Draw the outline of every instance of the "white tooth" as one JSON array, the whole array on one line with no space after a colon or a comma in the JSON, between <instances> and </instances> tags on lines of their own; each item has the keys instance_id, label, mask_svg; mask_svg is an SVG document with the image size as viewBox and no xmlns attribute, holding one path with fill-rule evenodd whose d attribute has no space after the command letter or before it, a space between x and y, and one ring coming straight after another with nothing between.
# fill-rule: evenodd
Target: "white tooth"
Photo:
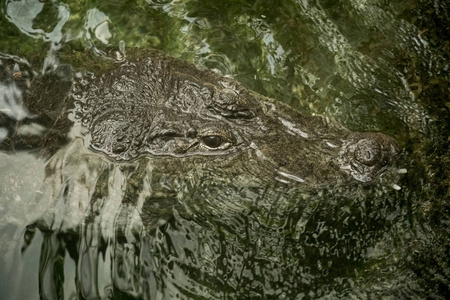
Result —
<instances>
[{"instance_id":1,"label":"white tooth","mask_svg":"<svg viewBox=\"0 0 450 300\"><path fill-rule=\"evenodd\" d=\"M395 190L399 190L402 188L396 184L393 184L392 186Z\"/></svg>"},{"instance_id":2,"label":"white tooth","mask_svg":"<svg viewBox=\"0 0 450 300\"><path fill-rule=\"evenodd\" d=\"M402 169L398 169L397 172L400 174L406 174L407 173L407 169L403 168Z\"/></svg>"}]
</instances>

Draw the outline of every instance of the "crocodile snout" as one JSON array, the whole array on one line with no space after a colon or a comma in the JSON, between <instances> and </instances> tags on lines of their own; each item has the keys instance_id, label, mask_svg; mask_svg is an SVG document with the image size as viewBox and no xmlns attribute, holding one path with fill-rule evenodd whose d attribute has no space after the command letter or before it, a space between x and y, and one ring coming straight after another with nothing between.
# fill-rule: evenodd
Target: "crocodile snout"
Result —
<instances>
[{"instance_id":1,"label":"crocodile snout","mask_svg":"<svg viewBox=\"0 0 450 300\"><path fill-rule=\"evenodd\" d=\"M355 133L344 145L340 153L341 169L357 180L363 182L367 182L371 181L393 163L400 152L399 144L390 136L380 133Z\"/></svg>"}]
</instances>

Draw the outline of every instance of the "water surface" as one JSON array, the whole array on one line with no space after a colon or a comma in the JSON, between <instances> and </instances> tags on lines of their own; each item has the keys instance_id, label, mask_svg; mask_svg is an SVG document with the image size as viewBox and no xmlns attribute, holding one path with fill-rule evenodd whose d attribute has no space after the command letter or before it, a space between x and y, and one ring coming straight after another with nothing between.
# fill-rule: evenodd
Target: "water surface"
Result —
<instances>
[{"instance_id":1,"label":"water surface","mask_svg":"<svg viewBox=\"0 0 450 300\"><path fill-rule=\"evenodd\" d=\"M449 100L450 11L446 1L386 1L382 0L320 1L66 1L6 0L1 2L0 29L0 58L14 58L38 73L54 70L57 65L71 65L74 70L85 68L84 57L107 57L110 47L124 51L136 47L159 49L173 56L235 78L248 88L291 105L302 113L327 116L355 131L380 131L394 136L404 150L397 164L402 171L375 184L304 191L283 186L257 187L201 185L180 196L157 196L139 212L135 206L140 196L151 188L135 182L145 182L144 172L134 172L119 166L105 167L97 160L67 164L73 169L59 169L33 149L25 147L0 152L0 299L7 299L320 299L446 299L450 296L449 241ZM58 172L71 172L76 179L100 169L104 171L95 188L108 196L107 204L98 204L89 220L79 227L69 221L77 217L77 204L57 208L46 193L49 185L58 183ZM22 95L6 82L0 82L0 143L17 127L28 136L39 136L44 130L21 103ZM49 212L58 216L63 229L50 231L32 224ZM161 186L179 190L184 181L168 177L161 171L157 175ZM76 193L89 193L88 184ZM89 196L101 200L102 194Z\"/></svg>"}]
</instances>

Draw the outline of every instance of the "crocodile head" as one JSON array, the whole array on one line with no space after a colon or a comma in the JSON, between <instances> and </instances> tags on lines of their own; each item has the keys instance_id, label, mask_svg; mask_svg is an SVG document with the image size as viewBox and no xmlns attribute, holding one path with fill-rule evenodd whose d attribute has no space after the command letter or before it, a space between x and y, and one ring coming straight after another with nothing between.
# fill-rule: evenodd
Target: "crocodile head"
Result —
<instances>
[{"instance_id":1,"label":"crocodile head","mask_svg":"<svg viewBox=\"0 0 450 300\"><path fill-rule=\"evenodd\" d=\"M226 177L243 180L250 178L296 183L307 185L344 183L350 181L371 182L391 164L399 151L397 143L389 136L379 133L355 133L326 118L315 116L304 116L286 105L248 90L235 81L168 57L156 51L152 55L125 62L111 71L98 75L80 79L74 84L72 95L75 101L74 117L83 127L83 134L90 149L99 152L116 161L129 161L142 157L150 158L169 174L194 161L197 170L223 169ZM169 157L174 163L167 163Z\"/></svg>"}]
</instances>

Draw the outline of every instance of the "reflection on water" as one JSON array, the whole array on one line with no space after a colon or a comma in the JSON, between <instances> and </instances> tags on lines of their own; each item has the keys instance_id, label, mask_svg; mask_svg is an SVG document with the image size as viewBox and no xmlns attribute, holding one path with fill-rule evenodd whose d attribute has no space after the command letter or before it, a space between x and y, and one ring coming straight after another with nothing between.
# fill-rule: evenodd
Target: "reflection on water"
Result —
<instances>
[{"instance_id":1,"label":"reflection on water","mask_svg":"<svg viewBox=\"0 0 450 300\"><path fill-rule=\"evenodd\" d=\"M324 189L309 191L289 188L284 185L251 187L211 182L190 182L180 174L175 178L169 178L149 160L140 159L130 164L109 164L99 156L83 150L80 140L75 142L56 154L48 163L42 192L38 199L39 203L54 198L57 203L41 217L36 226L28 227L25 236L33 236L38 232L43 235L39 264L39 292L47 298L59 298L76 290L80 298L105 298L125 295L153 299L196 298L220 299L226 297L237 299L249 297L291 298L308 293L310 297L323 296L330 293L343 293L352 286L355 271L363 267L366 255L378 256L377 243L383 235L391 232L393 224L402 221L405 213L399 204L396 191L388 187L344 187L331 191Z\"/></svg>"},{"instance_id":2,"label":"reflection on water","mask_svg":"<svg viewBox=\"0 0 450 300\"><path fill-rule=\"evenodd\" d=\"M5 1L1 4L0 29L0 97L0 238L0 299L95 299L99 298L202 299L427 298L444 299L449 297L449 156L449 71L450 9L445 1L318 1L137 1L126 3L121 1L71 2ZM105 45L119 47L122 40L126 49L137 46L161 49L170 54L235 78L251 89L289 104L303 113L330 116L355 131L381 131L395 136L402 145L403 155L397 166L408 170L405 175L387 174L376 184L321 188L307 190L274 183L256 185L236 181L222 169L212 169L224 181L191 180L181 171L170 176L144 159L125 164L116 164L86 150L73 141L64 148L42 150L41 137L56 127L22 101L29 79L38 71L56 70L58 65L71 64L75 69L84 63L79 53L92 46L97 56L107 52ZM58 140L58 145L67 143L66 130ZM8 76L19 76L21 80L9 81ZM55 88L55 100L63 92ZM57 153L49 158L41 154Z\"/></svg>"}]
</instances>

